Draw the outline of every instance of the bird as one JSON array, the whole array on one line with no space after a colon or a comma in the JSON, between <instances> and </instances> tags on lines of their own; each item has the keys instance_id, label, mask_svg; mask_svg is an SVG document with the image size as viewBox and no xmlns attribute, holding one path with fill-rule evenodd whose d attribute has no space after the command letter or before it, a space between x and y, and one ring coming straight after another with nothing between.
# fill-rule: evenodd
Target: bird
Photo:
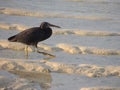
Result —
<instances>
[{"instance_id":1,"label":"bird","mask_svg":"<svg viewBox=\"0 0 120 90\"><path fill-rule=\"evenodd\" d=\"M30 45L35 47L36 48L38 53L41 53L45 55L53 56L55 56L44 52L40 52L38 49L37 45L38 43L47 39L52 35L52 29L50 27L62 28L60 26L54 25L50 23L46 22L42 22L39 27L33 27L25 30L19 33L8 38L8 41L13 42L19 42L24 44L27 46L25 48L26 58L28 58L28 46L30 46Z\"/></svg>"}]
</instances>

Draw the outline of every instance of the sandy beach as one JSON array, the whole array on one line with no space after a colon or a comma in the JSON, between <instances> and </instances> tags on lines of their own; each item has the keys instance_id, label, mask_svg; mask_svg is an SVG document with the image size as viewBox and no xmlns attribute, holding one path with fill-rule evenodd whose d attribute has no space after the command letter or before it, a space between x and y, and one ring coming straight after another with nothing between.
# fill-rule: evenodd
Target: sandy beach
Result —
<instances>
[{"instance_id":1,"label":"sandy beach","mask_svg":"<svg viewBox=\"0 0 120 90\"><path fill-rule=\"evenodd\" d=\"M120 6L120 0L59 0L14 0L0 0L0 90L120 90L120 41L120 10L119 12ZM25 45L21 43L13 42L9 42L8 38L20 32L32 27L39 27L41 23L45 21L59 26L62 28L52 28L53 32L51 37L44 41L38 43L38 47L39 51L48 53L54 55L54 57L34 52L34 48L31 46L28 47L28 59L26 59L25 54Z\"/></svg>"}]
</instances>

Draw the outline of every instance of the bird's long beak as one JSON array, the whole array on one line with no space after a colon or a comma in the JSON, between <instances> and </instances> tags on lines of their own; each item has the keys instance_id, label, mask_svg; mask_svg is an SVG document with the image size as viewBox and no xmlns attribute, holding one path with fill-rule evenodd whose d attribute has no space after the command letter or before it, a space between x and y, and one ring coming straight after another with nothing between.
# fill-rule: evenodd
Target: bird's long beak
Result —
<instances>
[{"instance_id":1,"label":"bird's long beak","mask_svg":"<svg viewBox=\"0 0 120 90\"><path fill-rule=\"evenodd\" d=\"M54 25L53 24L49 24L49 26L58 28L62 28L60 26Z\"/></svg>"}]
</instances>

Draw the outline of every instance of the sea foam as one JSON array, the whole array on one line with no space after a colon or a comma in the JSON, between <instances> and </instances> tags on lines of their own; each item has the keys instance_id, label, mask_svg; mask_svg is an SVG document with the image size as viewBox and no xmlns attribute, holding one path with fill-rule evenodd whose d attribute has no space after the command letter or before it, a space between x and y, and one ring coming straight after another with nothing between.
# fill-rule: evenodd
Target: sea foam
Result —
<instances>
[{"instance_id":1,"label":"sea foam","mask_svg":"<svg viewBox=\"0 0 120 90\"><path fill-rule=\"evenodd\" d=\"M101 66L88 64L68 64L57 62L52 62L44 60L35 61L31 60L33 61L26 60L28 61L24 60L18 60L20 59L16 60L18 59L14 60L13 58L13 60L5 58L0 58L0 69L6 70L8 71L12 71L10 70L15 71L15 70L19 71L34 72L50 73L51 72L62 73L73 74L82 75L93 78L98 77L114 76L116 76L120 77L120 66L103 66L105 67Z\"/></svg>"},{"instance_id":2,"label":"sea foam","mask_svg":"<svg viewBox=\"0 0 120 90\"><path fill-rule=\"evenodd\" d=\"M95 47L88 47L76 45L74 45L70 44L72 45L64 43L60 43L54 46L50 46L45 44L38 44L38 48L41 50L53 52L57 52L64 51L67 53L72 54L88 54L103 55L120 55L120 51L119 50L109 49L102 49ZM17 50L25 50L25 45L21 43L14 42L10 42L6 40L0 40L0 46L4 48L7 48ZM31 52L35 50L31 48L33 47L29 47L28 50L29 51Z\"/></svg>"},{"instance_id":3,"label":"sea foam","mask_svg":"<svg viewBox=\"0 0 120 90\"><path fill-rule=\"evenodd\" d=\"M56 29L58 30L54 30L53 33L55 35L69 35L73 34L79 36L120 36L120 33L118 32L113 32L103 31L95 30L97 31L88 30L74 29ZM20 24L12 24L2 23L1 21L0 25L0 29L9 30L17 30L22 31L29 28L31 27Z\"/></svg>"},{"instance_id":4,"label":"sea foam","mask_svg":"<svg viewBox=\"0 0 120 90\"><path fill-rule=\"evenodd\" d=\"M79 89L81 90L120 90L120 88L114 87L88 87L84 88Z\"/></svg>"},{"instance_id":5,"label":"sea foam","mask_svg":"<svg viewBox=\"0 0 120 90\"><path fill-rule=\"evenodd\" d=\"M41 18L49 17L60 18L73 18L78 19L93 20L111 20L111 18L110 17L96 16L87 16L73 15L68 14L61 12L54 12L50 13L41 11L37 11L35 12L21 9L17 9L9 8L1 7L0 10L0 14L14 15L19 16L29 16Z\"/></svg>"}]
</instances>

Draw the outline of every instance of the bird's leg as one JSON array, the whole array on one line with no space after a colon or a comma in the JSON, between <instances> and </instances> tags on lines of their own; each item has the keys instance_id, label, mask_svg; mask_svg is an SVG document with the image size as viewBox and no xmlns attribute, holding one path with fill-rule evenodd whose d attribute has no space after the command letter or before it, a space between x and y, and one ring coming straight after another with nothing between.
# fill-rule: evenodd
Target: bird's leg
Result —
<instances>
[{"instance_id":1,"label":"bird's leg","mask_svg":"<svg viewBox=\"0 0 120 90\"><path fill-rule=\"evenodd\" d=\"M27 60L28 58L28 45L25 45L25 56Z\"/></svg>"},{"instance_id":2,"label":"bird's leg","mask_svg":"<svg viewBox=\"0 0 120 90\"><path fill-rule=\"evenodd\" d=\"M37 52L42 54L46 56L54 57L56 56L45 52L43 52L39 51L37 46L35 46L37 50Z\"/></svg>"},{"instance_id":3,"label":"bird's leg","mask_svg":"<svg viewBox=\"0 0 120 90\"><path fill-rule=\"evenodd\" d=\"M32 52L36 52L36 47L35 46L31 46Z\"/></svg>"}]
</instances>

